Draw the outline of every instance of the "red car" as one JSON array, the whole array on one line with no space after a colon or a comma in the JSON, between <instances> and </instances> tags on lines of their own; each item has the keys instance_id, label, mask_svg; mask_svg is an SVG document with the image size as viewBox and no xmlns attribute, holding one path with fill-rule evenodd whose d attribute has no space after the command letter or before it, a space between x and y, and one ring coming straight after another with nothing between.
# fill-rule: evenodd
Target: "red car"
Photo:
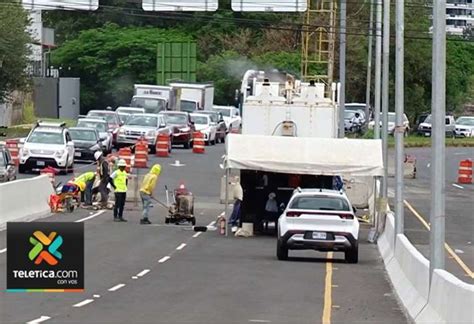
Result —
<instances>
[{"instance_id":1,"label":"red car","mask_svg":"<svg viewBox=\"0 0 474 324\"><path fill-rule=\"evenodd\" d=\"M193 134L195 130L194 124L191 120L189 113L185 112L175 111L164 111L159 114L163 115L165 119L166 125L169 126L172 132L172 145L183 145L185 149L192 147L193 139Z\"/></svg>"},{"instance_id":2,"label":"red car","mask_svg":"<svg viewBox=\"0 0 474 324\"><path fill-rule=\"evenodd\" d=\"M117 112L110 110L92 110L88 112L87 116L99 117L105 119L107 122L109 126L109 132L112 134L113 138L112 136L113 145L116 146L117 140L117 133L122 123L119 116Z\"/></svg>"}]
</instances>

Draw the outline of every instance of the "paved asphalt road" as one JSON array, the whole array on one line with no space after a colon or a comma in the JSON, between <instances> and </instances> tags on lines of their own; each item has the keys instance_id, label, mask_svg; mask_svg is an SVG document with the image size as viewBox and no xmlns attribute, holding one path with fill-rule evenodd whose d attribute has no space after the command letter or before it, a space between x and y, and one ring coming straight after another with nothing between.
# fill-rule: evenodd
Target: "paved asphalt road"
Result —
<instances>
[{"instance_id":1,"label":"paved asphalt road","mask_svg":"<svg viewBox=\"0 0 474 324\"><path fill-rule=\"evenodd\" d=\"M400 309L387 278L382 261L375 245L367 243L367 228L361 231L359 264L345 264L342 254L335 253L299 252L290 253L290 260L286 262L278 261L275 255L275 238L268 236L249 238L222 237L216 231L196 234L184 226L164 225L165 210L155 205L151 219L153 226L138 225L140 209L131 203L126 206L127 223L113 223L110 210L99 214L80 209L71 214L56 214L38 221L77 221L90 216L85 222L85 293L0 293L0 323L23 323L34 320L50 318L44 323L305 323L320 323L324 320L335 323L406 323L407 319ZM164 184L173 187L183 179L196 196L196 212L198 224L209 225L222 211L218 196L221 172L218 166L225 148L220 145L207 148L206 155L194 155L189 151L175 149L172 158L158 160L165 167L157 189L162 195ZM6 253L0 253L0 286L5 287ZM4 230L0 235L0 251L5 248L6 234ZM186 166L174 167L169 165L178 158ZM143 276L133 279L137 274L146 272Z\"/></svg>"},{"instance_id":2,"label":"paved asphalt road","mask_svg":"<svg viewBox=\"0 0 474 324\"><path fill-rule=\"evenodd\" d=\"M457 181L458 166L460 161L469 158L474 160L474 148L446 148L446 155L446 241L456 255L456 259L446 251L446 269L462 280L472 284L474 280L472 273L474 269L474 185L464 185L458 186ZM429 221L431 194L431 171L430 167L431 159L430 148L414 148L405 150L407 154L411 154L417 158L417 179L405 179L405 233L410 241L429 259L429 231L419 218L420 216L428 225ZM389 178L389 197L393 195L395 189L394 178ZM393 158L393 150L390 157Z\"/></svg>"}]
</instances>

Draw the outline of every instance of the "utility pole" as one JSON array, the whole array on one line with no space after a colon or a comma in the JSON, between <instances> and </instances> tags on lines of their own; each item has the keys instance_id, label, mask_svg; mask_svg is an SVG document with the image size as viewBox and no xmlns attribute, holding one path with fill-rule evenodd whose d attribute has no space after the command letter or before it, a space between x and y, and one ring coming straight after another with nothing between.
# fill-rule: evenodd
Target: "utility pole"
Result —
<instances>
[{"instance_id":1,"label":"utility pole","mask_svg":"<svg viewBox=\"0 0 474 324\"><path fill-rule=\"evenodd\" d=\"M381 0L376 0L376 36L375 59L375 82L374 115L374 139L380 139L380 123L381 85L381 69L382 35L382 4Z\"/></svg>"},{"instance_id":2,"label":"utility pole","mask_svg":"<svg viewBox=\"0 0 474 324\"><path fill-rule=\"evenodd\" d=\"M345 99L346 68L346 0L340 0L340 36L339 75L340 86L339 105L339 138L344 138L345 134L344 123Z\"/></svg>"},{"instance_id":3,"label":"utility pole","mask_svg":"<svg viewBox=\"0 0 474 324\"><path fill-rule=\"evenodd\" d=\"M389 100L389 64L390 42L390 0L383 0L383 10L384 14L383 21L383 57L382 80L382 145L384 169L384 175L382 183L382 196L385 200L387 199L388 185L388 122Z\"/></svg>"},{"instance_id":4,"label":"utility pole","mask_svg":"<svg viewBox=\"0 0 474 324\"><path fill-rule=\"evenodd\" d=\"M366 87L366 100L365 115L367 122L369 119L370 110L371 94L371 84L372 64L372 60L373 38L373 15L374 17L373 3L374 2L370 1L370 10L369 25L368 32L369 30L368 41L368 62L367 66Z\"/></svg>"},{"instance_id":5,"label":"utility pole","mask_svg":"<svg viewBox=\"0 0 474 324\"><path fill-rule=\"evenodd\" d=\"M404 138L405 130L403 125L404 103L404 0L396 0L396 37L395 70L395 99L396 125L394 134L395 136L395 148L396 154L395 169L396 186L395 195L395 212L396 216L395 225L395 234L404 234L404 198L403 194L404 184L404 173L403 169L404 155Z\"/></svg>"},{"instance_id":6,"label":"utility pole","mask_svg":"<svg viewBox=\"0 0 474 324\"><path fill-rule=\"evenodd\" d=\"M431 224L430 239L430 276L432 276L434 269L444 269L445 265L444 242L445 244L445 133L445 123L446 57L446 0L435 0L433 4L433 38L432 67L432 127L431 138L432 142L431 183L431 205L430 220Z\"/></svg>"}]
</instances>

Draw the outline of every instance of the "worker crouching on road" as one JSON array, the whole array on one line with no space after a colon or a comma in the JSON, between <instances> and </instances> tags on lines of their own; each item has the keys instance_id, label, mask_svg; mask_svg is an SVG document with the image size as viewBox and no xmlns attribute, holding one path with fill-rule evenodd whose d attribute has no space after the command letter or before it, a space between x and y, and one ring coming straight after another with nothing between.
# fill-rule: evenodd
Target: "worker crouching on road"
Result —
<instances>
[{"instance_id":1,"label":"worker crouching on road","mask_svg":"<svg viewBox=\"0 0 474 324\"><path fill-rule=\"evenodd\" d=\"M243 189L240 183L240 178L238 177L234 177L235 184L233 194L234 201L232 214L229 220L229 226L231 226L231 230L234 234L237 231L240 223L241 205L241 204L243 200Z\"/></svg>"},{"instance_id":2,"label":"worker crouching on road","mask_svg":"<svg viewBox=\"0 0 474 324\"><path fill-rule=\"evenodd\" d=\"M84 206L92 206L92 190L96 175L94 172L90 171L82 174L74 179L73 183L77 184L82 183L86 184L84 190L81 190L81 202L84 202Z\"/></svg>"},{"instance_id":3,"label":"worker crouching on road","mask_svg":"<svg viewBox=\"0 0 474 324\"><path fill-rule=\"evenodd\" d=\"M142 219L140 220L140 224L151 224L149 217L149 211L152 204L151 200L153 195L153 192L156 186L158 178L161 172L161 165L155 164L150 170L150 172L145 176L141 185L140 192L143 208L142 215Z\"/></svg>"},{"instance_id":4,"label":"worker crouching on road","mask_svg":"<svg viewBox=\"0 0 474 324\"><path fill-rule=\"evenodd\" d=\"M112 184L115 191L115 203L113 213L114 217L114 221L119 222L126 222L127 220L123 218L123 214L126 198L127 189L128 181L128 174L125 169L126 169L126 161L122 159L118 163L118 170L114 171L111 176L112 180L111 184Z\"/></svg>"}]
</instances>

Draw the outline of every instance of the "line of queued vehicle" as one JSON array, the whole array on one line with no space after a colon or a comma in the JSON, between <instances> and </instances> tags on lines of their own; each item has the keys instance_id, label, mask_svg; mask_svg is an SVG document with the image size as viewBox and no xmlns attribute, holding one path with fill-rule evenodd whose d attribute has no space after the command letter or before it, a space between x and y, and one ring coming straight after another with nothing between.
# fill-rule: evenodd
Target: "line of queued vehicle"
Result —
<instances>
[{"instance_id":1,"label":"line of queued vehicle","mask_svg":"<svg viewBox=\"0 0 474 324\"><path fill-rule=\"evenodd\" d=\"M236 108L221 107L210 110L200 110L192 113L181 111L161 111L157 113L146 113L145 108L135 107L119 107L116 111L110 110L90 110L86 116L80 116L76 126L68 128L65 123L37 122L26 138L20 140L19 165L19 173L25 173L31 171L38 171L46 167L53 167L65 174L74 170L74 162L93 161L95 151L102 151L106 154L111 153L113 149L133 145L142 137L147 139L151 153L155 153L158 136L165 135L169 137L169 145L170 153L173 146L182 145L186 150L193 146L193 135L195 131L203 132L206 145L212 145L225 142L225 137L230 130L240 128L240 117Z\"/></svg>"}]
</instances>

